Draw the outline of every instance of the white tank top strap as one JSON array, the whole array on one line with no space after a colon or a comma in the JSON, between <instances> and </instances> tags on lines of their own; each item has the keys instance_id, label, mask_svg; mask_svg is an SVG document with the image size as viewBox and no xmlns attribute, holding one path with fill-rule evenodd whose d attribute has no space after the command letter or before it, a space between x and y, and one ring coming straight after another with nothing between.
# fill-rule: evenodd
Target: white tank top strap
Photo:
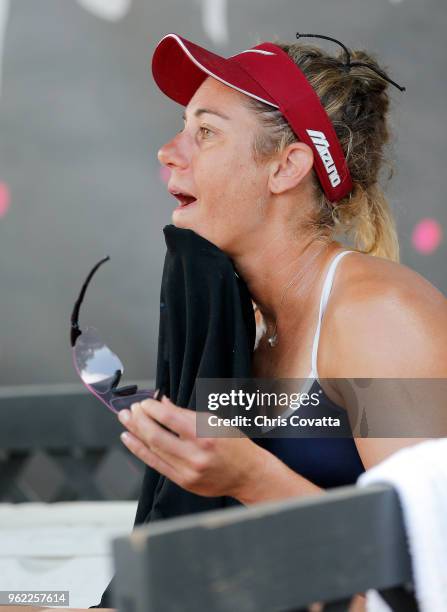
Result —
<instances>
[{"instance_id":1,"label":"white tank top strap","mask_svg":"<svg viewBox=\"0 0 447 612\"><path fill-rule=\"evenodd\" d=\"M322 318L326 309L334 278L337 266L342 257L351 252L355 252L356 251L345 250L336 255L331 262L324 282L320 301L318 321L312 348L312 362L311 360L312 368L309 378L319 379L317 368L317 357L321 326Z\"/></svg>"}]
</instances>

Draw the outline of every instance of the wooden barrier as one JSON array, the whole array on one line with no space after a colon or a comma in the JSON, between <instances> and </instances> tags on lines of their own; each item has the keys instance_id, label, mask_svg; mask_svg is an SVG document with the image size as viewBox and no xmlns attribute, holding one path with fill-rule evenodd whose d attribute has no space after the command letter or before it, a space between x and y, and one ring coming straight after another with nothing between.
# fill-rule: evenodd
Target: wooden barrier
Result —
<instances>
[{"instance_id":1,"label":"wooden barrier","mask_svg":"<svg viewBox=\"0 0 447 612\"><path fill-rule=\"evenodd\" d=\"M292 611L305 610L311 602L327 602L324 611L347 610L351 596L371 588L378 589L392 609L408 612L417 608L411 589L412 574L399 501L396 492L389 486L376 485L362 489L352 486L330 490L325 496L297 499L204 513L159 522L136 528L129 537L116 539L113 543L116 572L116 582L113 593L115 606L122 612L196 612L203 609L209 612L233 612Z\"/></svg>"}]
</instances>

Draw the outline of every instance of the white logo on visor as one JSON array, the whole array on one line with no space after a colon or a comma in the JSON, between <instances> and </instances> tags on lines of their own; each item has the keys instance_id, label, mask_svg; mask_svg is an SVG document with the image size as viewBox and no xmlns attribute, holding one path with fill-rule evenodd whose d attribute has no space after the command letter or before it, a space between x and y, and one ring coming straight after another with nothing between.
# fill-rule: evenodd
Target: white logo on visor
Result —
<instances>
[{"instance_id":1,"label":"white logo on visor","mask_svg":"<svg viewBox=\"0 0 447 612\"><path fill-rule=\"evenodd\" d=\"M337 187L341 183L341 179L336 168L334 161L329 150L330 145L329 144L324 133L319 131L310 130L306 130L313 142L323 162L329 177L332 187Z\"/></svg>"}]
</instances>

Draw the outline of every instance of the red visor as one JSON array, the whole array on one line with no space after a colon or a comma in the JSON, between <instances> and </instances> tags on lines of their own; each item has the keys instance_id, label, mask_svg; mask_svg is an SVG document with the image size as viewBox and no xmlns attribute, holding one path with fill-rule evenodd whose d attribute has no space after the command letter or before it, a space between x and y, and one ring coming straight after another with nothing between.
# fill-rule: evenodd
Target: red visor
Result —
<instances>
[{"instance_id":1,"label":"red visor","mask_svg":"<svg viewBox=\"0 0 447 612\"><path fill-rule=\"evenodd\" d=\"M152 61L152 72L157 85L169 97L185 107L205 79L210 76L230 87L280 110L299 139L313 149L315 169L327 198L332 202L340 200L352 190L352 182L344 154L332 124L316 93L302 72L283 50L273 43L266 42L228 58L221 57L175 34L168 34L157 44Z\"/></svg>"}]
</instances>

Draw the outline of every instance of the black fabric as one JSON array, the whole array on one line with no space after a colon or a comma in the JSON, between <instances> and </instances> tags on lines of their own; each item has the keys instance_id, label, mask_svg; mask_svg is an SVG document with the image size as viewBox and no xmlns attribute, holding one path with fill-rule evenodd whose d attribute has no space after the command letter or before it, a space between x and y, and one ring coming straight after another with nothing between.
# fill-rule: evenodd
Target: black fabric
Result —
<instances>
[{"instance_id":1,"label":"black fabric","mask_svg":"<svg viewBox=\"0 0 447 612\"><path fill-rule=\"evenodd\" d=\"M252 301L245 282L236 273L232 260L215 245L192 231L169 225L163 229L167 248L163 271L160 298L160 314L156 384L176 405L195 410L195 382L198 377L222 378L231 377L241 378L250 377L256 330ZM239 504L235 499L227 497L212 498L199 496L185 491L151 468L146 466L134 526L152 521ZM112 607L110 594L113 579L103 594L100 604L91 607Z\"/></svg>"}]
</instances>

